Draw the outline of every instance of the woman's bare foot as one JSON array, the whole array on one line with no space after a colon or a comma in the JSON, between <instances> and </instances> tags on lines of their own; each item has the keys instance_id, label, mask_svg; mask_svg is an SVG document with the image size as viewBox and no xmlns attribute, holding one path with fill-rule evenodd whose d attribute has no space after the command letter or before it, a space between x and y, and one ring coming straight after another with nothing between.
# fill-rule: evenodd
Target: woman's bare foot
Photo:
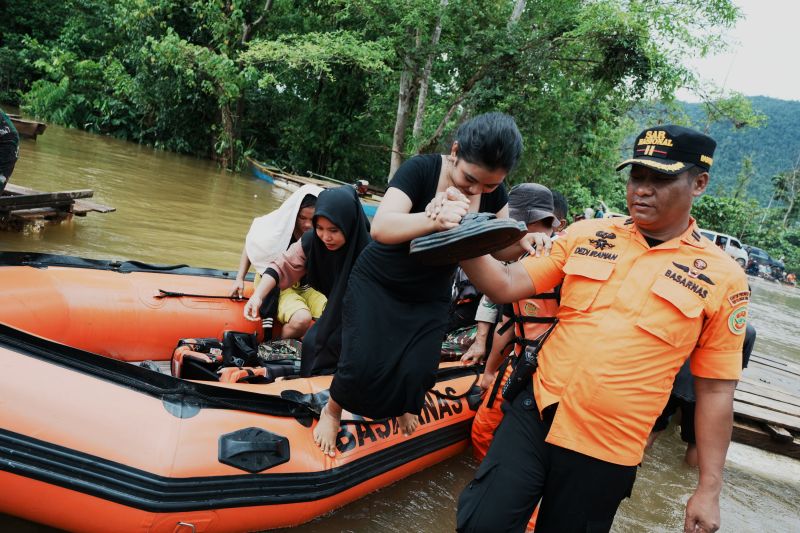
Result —
<instances>
[{"instance_id":1,"label":"woman's bare foot","mask_svg":"<svg viewBox=\"0 0 800 533\"><path fill-rule=\"evenodd\" d=\"M338 417L331 413L330 405L326 404L323 408L320 414L320 418L313 432L314 441L324 454L334 457L336 450L336 443L340 425L341 409L338 410Z\"/></svg>"},{"instance_id":2,"label":"woman's bare foot","mask_svg":"<svg viewBox=\"0 0 800 533\"><path fill-rule=\"evenodd\" d=\"M409 413L404 413L398 420L400 428L404 435L409 436L414 433L417 428L419 424L419 419L418 415L413 414Z\"/></svg>"}]
</instances>

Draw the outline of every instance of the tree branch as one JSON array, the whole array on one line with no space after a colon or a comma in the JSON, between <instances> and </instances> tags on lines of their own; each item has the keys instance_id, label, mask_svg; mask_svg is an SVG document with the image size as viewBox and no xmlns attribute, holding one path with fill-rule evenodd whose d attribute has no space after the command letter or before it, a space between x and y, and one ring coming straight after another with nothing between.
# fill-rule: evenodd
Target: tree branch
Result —
<instances>
[{"instance_id":1,"label":"tree branch","mask_svg":"<svg viewBox=\"0 0 800 533\"><path fill-rule=\"evenodd\" d=\"M243 45L247 43L250 39L250 35L253 29L262 23L265 18L266 14L270 11L274 0L265 0L265 2L260 15L253 23L249 24L245 22L244 24L243 22L241 44Z\"/></svg>"}]
</instances>

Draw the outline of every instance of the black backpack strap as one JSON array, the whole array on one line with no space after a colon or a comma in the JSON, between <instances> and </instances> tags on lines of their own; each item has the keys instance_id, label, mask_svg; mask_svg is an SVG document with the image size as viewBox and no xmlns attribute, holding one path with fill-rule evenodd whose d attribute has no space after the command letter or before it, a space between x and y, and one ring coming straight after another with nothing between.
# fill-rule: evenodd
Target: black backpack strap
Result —
<instances>
[{"instance_id":1,"label":"black backpack strap","mask_svg":"<svg viewBox=\"0 0 800 533\"><path fill-rule=\"evenodd\" d=\"M506 357L498 368L497 373L496 379L494 381L486 404L487 408L491 408L494 404L495 399L498 391L500 387L507 368L512 361L513 357L513 352Z\"/></svg>"}]
</instances>

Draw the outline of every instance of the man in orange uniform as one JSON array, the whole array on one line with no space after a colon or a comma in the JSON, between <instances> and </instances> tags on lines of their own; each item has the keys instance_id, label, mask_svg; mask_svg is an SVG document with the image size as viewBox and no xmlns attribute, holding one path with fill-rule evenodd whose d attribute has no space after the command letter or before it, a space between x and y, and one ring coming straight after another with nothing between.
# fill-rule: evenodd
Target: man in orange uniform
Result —
<instances>
[{"instance_id":1,"label":"man in orange uniform","mask_svg":"<svg viewBox=\"0 0 800 533\"><path fill-rule=\"evenodd\" d=\"M696 434L700 469L698 487L686 505L685 532L716 531L720 524L719 500L724 462L731 435L733 394L741 369L741 353L750 293L742 270L701 234L690 214L693 199L705 192L716 143L708 136L681 126L659 126L643 131L635 141L633 157L618 165L618 170L631 164L626 194L630 218L594 219L571 225L566 237L550 243L543 237L538 239L540 254L506 266L486 256L461 263L473 283L495 302L510 302L538 292L542 294L562 282L559 322L538 356L538 366L526 389L505 405L505 415L484 461L459 499L457 526L459 531L522 531L537 502L541 501L536 531L609 531L621 500L630 495L648 434L668 398L675 374L689 355L696 382Z\"/></svg>"}]
</instances>

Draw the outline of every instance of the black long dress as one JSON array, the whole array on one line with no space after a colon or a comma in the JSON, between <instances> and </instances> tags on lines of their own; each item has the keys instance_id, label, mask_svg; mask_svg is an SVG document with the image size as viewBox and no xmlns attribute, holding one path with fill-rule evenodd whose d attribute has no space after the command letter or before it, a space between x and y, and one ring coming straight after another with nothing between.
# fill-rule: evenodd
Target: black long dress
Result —
<instances>
[{"instance_id":1,"label":"black long dress","mask_svg":"<svg viewBox=\"0 0 800 533\"><path fill-rule=\"evenodd\" d=\"M352 270L343 304L342 327L342 353L330 389L331 398L352 413L372 418L382 418L420 412L426 391L434 385L442 343L447 326L451 284L456 264L432 267L422 264L409 254L409 242L389 246L373 240L362 252ZM442 162L440 154L413 157L400 167L389 185L403 191L412 201L411 213L422 212L436 193ZM496 213L507 204L507 193L502 185L495 190L481 196L480 211Z\"/></svg>"}]
</instances>

